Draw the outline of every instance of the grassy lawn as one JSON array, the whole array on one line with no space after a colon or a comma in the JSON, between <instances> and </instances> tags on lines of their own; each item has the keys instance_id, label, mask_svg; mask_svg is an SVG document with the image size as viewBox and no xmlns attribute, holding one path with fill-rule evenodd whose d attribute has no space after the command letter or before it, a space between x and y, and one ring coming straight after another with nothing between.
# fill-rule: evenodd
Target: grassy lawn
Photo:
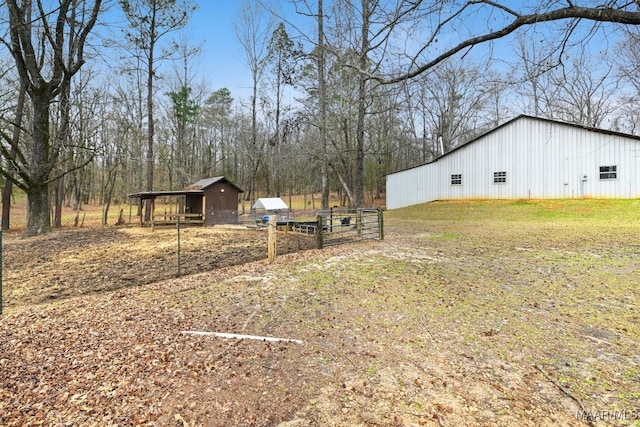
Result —
<instances>
[{"instance_id":1,"label":"grassy lawn","mask_svg":"<svg viewBox=\"0 0 640 427\"><path fill-rule=\"evenodd\" d=\"M0 343L0 425L23 425L40 421L85 424L209 425L356 426L442 426L639 425L640 391L640 289L640 202L591 200L519 201L439 202L385 212L385 239L278 256L275 262L259 261L112 292L102 292L13 310L0 320L0 332L7 338ZM247 341L238 344L180 335L183 330L231 332L300 339L304 344L269 345ZM105 265L117 251L97 251ZM108 275L93 270L87 280ZM163 234L152 235L160 246ZM112 403L126 397L126 406ZM36 244L29 249L38 257Z\"/></svg>"},{"instance_id":2,"label":"grassy lawn","mask_svg":"<svg viewBox=\"0 0 640 427\"><path fill-rule=\"evenodd\" d=\"M441 202L388 212L385 218L387 227L405 245L432 250L441 257L425 268L418 269L412 257L394 263L394 269L403 269L402 279L414 284L403 293L403 297L418 300L430 325L457 335L456 341L465 345L471 354L498 362L527 364L541 369L590 409L637 410L640 406L640 352L637 344L640 339L640 243L637 238L640 233L640 201L563 200L559 201L507 201Z\"/></svg>"}]
</instances>

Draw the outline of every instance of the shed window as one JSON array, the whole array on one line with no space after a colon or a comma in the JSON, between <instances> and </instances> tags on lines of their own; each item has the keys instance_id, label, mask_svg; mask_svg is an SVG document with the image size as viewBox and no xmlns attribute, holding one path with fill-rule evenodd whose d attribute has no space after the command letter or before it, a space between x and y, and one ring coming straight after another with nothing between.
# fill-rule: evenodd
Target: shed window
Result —
<instances>
[{"instance_id":1,"label":"shed window","mask_svg":"<svg viewBox=\"0 0 640 427\"><path fill-rule=\"evenodd\" d=\"M599 169L599 176L600 180L604 180L617 179L617 168L616 164L611 166L600 166Z\"/></svg>"},{"instance_id":2,"label":"shed window","mask_svg":"<svg viewBox=\"0 0 640 427\"><path fill-rule=\"evenodd\" d=\"M496 183L506 183L507 181L507 172L505 171L501 171L497 172L494 172L493 182Z\"/></svg>"},{"instance_id":3,"label":"shed window","mask_svg":"<svg viewBox=\"0 0 640 427\"><path fill-rule=\"evenodd\" d=\"M452 174L451 177L451 185L462 185L462 175L460 174Z\"/></svg>"}]
</instances>

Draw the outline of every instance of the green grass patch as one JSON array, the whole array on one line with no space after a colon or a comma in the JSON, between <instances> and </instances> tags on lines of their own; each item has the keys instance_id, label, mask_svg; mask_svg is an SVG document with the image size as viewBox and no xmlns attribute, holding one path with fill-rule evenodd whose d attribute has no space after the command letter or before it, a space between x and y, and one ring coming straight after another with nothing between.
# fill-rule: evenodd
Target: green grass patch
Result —
<instances>
[{"instance_id":1,"label":"green grass patch","mask_svg":"<svg viewBox=\"0 0 640 427\"><path fill-rule=\"evenodd\" d=\"M513 201L475 201L437 202L385 212L385 226L397 246L392 257L382 254L367 257L364 266L360 258L347 258L334 269L325 272L336 286L325 291L357 295L358 299L345 298L343 308L394 336L428 325L433 335L457 347L476 360L541 366L579 398L596 405L609 398L609 407L637 408L639 378L637 344L640 339L640 320L636 308L640 300L640 242L640 203L636 200L517 200Z\"/></svg>"},{"instance_id":2,"label":"green grass patch","mask_svg":"<svg viewBox=\"0 0 640 427\"><path fill-rule=\"evenodd\" d=\"M538 221L559 220L563 222L577 222L586 221L598 223L614 221L620 223L640 220L640 201L635 199L629 200L601 200L589 199L585 200L567 199L560 200L496 200L474 201L452 201L434 202L385 212L385 220L403 222L440 221L454 222L459 221Z\"/></svg>"}]
</instances>

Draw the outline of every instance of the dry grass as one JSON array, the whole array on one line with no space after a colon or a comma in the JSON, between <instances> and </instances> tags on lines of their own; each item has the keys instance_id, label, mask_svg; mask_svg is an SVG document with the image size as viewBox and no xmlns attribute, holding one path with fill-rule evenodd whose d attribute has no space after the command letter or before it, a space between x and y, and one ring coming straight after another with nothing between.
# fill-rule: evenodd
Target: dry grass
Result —
<instances>
[{"instance_id":1,"label":"dry grass","mask_svg":"<svg viewBox=\"0 0 640 427\"><path fill-rule=\"evenodd\" d=\"M63 205L62 212L62 228L93 227L102 226L104 206L91 203L82 205L80 211L76 211L67 205ZM285 195L281 197L293 212L294 216L298 218L315 218L315 213L321 209L321 194L314 194L289 196ZM26 195L19 190L15 190L11 208L11 233L21 234L26 226ZM126 223L137 224L138 219L136 215L137 205L121 204L111 204L107 219L107 225L115 225L118 219L119 213L122 209ZM157 199L155 209L159 212L175 210L176 206L170 203L163 203L162 199ZM384 199L374 199L371 194L366 194L366 200L371 206L384 207ZM237 208L240 213L249 213L251 209L251 202L242 200ZM330 206L342 206L342 201L337 193L330 193Z\"/></svg>"},{"instance_id":2,"label":"dry grass","mask_svg":"<svg viewBox=\"0 0 640 427\"><path fill-rule=\"evenodd\" d=\"M6 374L0 389L0 409L11 415L0 419L0 424L19 425L42 420L163 425L184 421L190 425L273 425L285 420L284 426L466 425L473 426L637 425L640 405L640 314L637 307L640 299L640 214L637 201L510 201L440 202L385 213L386 240L279 256L274 264L260 261L140 287L14 310L0 321L0 329L9 337L0 348L0 372L20 372L49 363L58 367L46 382ZM303 339L303 346L268 346L258 343L227 344L216 340L186 339L178 334L185 329L247 333ZM46 396L57 395L64 378L84 378L84 368L109 374L109 395L95 387L97 379L78 381L74 394L84 396L83 405L55 400L66 409L60 413ZM48 337L65 336L63 349L36 357L38 348L60 347ZM134 354L117 351L117 358L109 357L108 347L135 349ZM71 338L66 331L77 322L79 338ZM118 385L116 367L129 367ZM113 405L113 395L126 400L127 407ZM583 417L583 410L600 418L590 421ZM97 362L86 346L103 357ZM31 365L18 355L30 355ZM21 401L6 396L24 396Z\"/></svg>"},{"instance_id":3,"label":"dry grass","mask_svg":"<svg viewBox=\"0 0 640 427\"><path fill-rule=\"evenodd\" d=\"M402 281L415 272L414 280L428 292L411 291L425 309L425 318L428 323L455 334L475 357L493 359L502 363L541 366L591 409L604 408L629 411L640 406L640 354L636 346L640 336L639 290L640 276L640 245L636 237L640 231L639 201L590 201L447 202L412 208L387 214L387 224L403 243L418 248L432 248L447 259L417 270L411 257L396 263L394 268L403 270ZM406 233L412 229L422 233Z\"/></svg>"}]
</instances>

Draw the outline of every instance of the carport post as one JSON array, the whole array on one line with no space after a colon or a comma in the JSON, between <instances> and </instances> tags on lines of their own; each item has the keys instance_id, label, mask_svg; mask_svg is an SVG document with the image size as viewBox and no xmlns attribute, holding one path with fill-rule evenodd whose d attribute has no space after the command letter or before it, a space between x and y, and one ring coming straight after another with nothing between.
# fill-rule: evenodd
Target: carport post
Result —
<instances>
[{"instance_id":1,"label":"carport post","mask_svg":"<svg viewBox=\"0 0 640 427\"><path fill-rule=\"evenodd\" d=\"M140 225L142 228L143 224L143 219L144 215L143 206L143 199L142 195L140 195L139 200L139 210L138 208L140 215Z\"/></svg>"}]
</instances>

